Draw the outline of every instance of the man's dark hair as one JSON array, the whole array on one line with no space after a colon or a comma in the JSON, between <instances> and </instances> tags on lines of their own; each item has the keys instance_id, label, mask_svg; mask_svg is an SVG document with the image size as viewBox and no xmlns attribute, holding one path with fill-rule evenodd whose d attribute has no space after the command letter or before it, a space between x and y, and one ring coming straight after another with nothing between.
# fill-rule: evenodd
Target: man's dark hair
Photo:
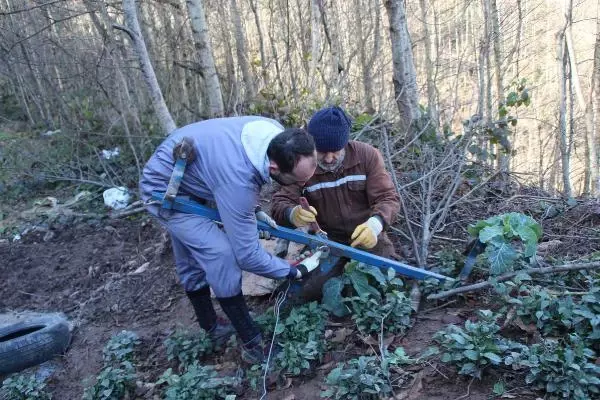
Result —
<instances>
[{"instance_id":1,"label":"man's dark hair","mask_svg":"<svg viewBox=\"0 0 600 400\"><path fill-rule=\"evenodd\" d=\"M282 173L290 173L297 164L301 156L313 156L315 149L315 144L313 138L304 129L298 128L290 128L283 131L273 138L268 146L267 153L268 158L276 163Z\"/></svg>"}]
</instances>

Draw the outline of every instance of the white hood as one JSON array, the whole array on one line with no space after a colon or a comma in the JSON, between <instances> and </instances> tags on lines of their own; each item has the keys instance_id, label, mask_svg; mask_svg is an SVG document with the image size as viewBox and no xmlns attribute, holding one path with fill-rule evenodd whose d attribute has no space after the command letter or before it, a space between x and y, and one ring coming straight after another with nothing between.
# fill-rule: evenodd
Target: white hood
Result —
<instances>
[{"instance_id":1,"label":"white hood","mask_svg":"<svg viewBox=\"0 0 600 400\"><path fill-rule=\"evenodd\" d=\"M283 131L282 127L265 120L257 120L245 124L242 130L241 137L241 141L247 156L255 168L258 170L265 181L269 181L269 160L267 156L267 150L271 141L275 136Z\"/></svg>"}]
</instances>

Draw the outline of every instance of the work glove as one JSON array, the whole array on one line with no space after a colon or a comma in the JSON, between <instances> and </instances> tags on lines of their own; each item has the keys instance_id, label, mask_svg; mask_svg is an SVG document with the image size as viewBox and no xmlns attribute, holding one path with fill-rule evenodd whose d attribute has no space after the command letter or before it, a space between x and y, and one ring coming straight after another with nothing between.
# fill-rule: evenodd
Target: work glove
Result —
<instances>
[{"instance_id":1,"label":"work glove","mask_svg":"<svg viewBox=\"0 0 600 400\"><path fill-rule=\"evenodd\" d=\"M276 229L278 226L274 219L270 217L267 213L261 210L259 210L255 213L257 221L261 221ZM261 230L259 230L259 238L262 239L270 239L271 235L269 231Z\"/></svg>"},{"instance_id":2,"label":"work glove","mask_svg":"<svg viewBox=\"0 0 600 400\"><path fill-rule=\"evenodd\" d=\"M308 257L296 264L291 267L291 274L294 270L296 271L295 276L291 276L291 278L302 279L306 277L314 270L319 266L321 254L322 254L319 250L312 255L312 256Z\"/></svg>"},{"instance_id":3,"label":"work glove","mask_svg":"<svg viewBox=\"0 0 600 400\"><path fill-rule=\"evenodd\" d=\"M377 237L383 231L383 226L381 222L378 217L371 217L364 223L357 226L351 236L352 241L351 246L355 247L359 246L368 249L374 248L378 241Z\"/></svg>"},{"instance_id":4,"label":"work glove","mask_svg":"<svg viewBox=\"0 0 600 400\"><path fill-rule=\"evenodd\" d=\"M293 208L290 215L290 222L296 227L303 227L307 226L311 223L316 221L317 211L314 207L310 206L308 211L304 209L299 205Z\"/></svg>"}]
</instances>

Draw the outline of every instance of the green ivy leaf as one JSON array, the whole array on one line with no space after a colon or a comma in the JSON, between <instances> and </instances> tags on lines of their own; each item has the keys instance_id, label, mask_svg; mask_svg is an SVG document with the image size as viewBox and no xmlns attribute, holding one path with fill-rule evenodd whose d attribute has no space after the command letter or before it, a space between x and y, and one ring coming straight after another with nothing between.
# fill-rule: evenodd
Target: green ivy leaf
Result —
<instances>
[{"instance_id":1,"label":"green ivy leaf","mask_svg":"<svg viewBox=\"0 0 600 400\"><path fill-rule=\"evenodd\" d=\"M349 311L343 302L342 291L344 286L344 282L341 278L335 277L330 279L324 284L323 289L323 308L329 311L333 314L338 317L342 317L348 315Z\"/></svg>"},{"instance_id":2,"label":"green ivy leaf","mask_svg":"<svg viewBox=\"0 0 600 400\"><path fill-rule=\"evenodd\" d=\"M455 334L452 334L448 335L458 343L464 345L466 342L466 340L462 335L454 333Z\"/></svg>"},{"instance_id":3,"label":"green ivy leaf","mask_svg":"<svg viewBox=\"0 0 600 400\"><path fill-rule=\"evenodd\" d=\"M525 251L524 253L525 257L532 257L536 252L537 248L537 244L538 238L535 232L528 226L522 225L517 228L517 233L521 239L525 244Z\"/></svg>"},{"instance_id":4,"label":"green ivy leaf","mask_svg":"<svg viewBox=\"0 0 600 400\"><path fill-rule=\"evenodd\" d=\"M505 386L503 382L501 381L499 381L495 383L493 389L493 393L500 396L504 394L505 392Z\"/></svg>"},{"instance_id":5,"label":"green ivy leaf","mask_svg":"<svg viewBox=\"0 0 600 400\"><path fill-rule=\"evenodd\" d=\"M498 275L509 270L513 263L518 257L518 255L514 249L510 244L506 243L495 243L491 246L488 246L486 251L490 265L490 270L493 275Z\"/></svg>"},{"instance_id":6,"label":"green ivy leaf","mask_svg":"<svg viewBox=\"0 0 600 400\"><path fill-rule=\"evenodd\" d=\"M356 269L375 278L376 280L381 286L386 286L387 282L386 276L385 276L380 268L365 264L360 264Z\"/></svg>"},{"instance_id":7,"label":"green ivy leaf","mask_svg":"<svg viewBox=\"0 0 600 400\"><path fill-rule=\"evenodd\" d=\"M478 370L475 364L473 363L467 363L462 366L462 367L459 372L459 374L468 375L478 376L479 375Z\"/></svg>"},{"instance_id":8,"label":"green ivy leaf","mask_svg":"<svg viewBox=\"0 0 600 400\"><path fill-rule=\"evenodd\" d=\"M359 297L366 297L370 294L379 300L381 299L381 295L378 290L371 286L368 281L367 277L364 273L357 269L353 269L348 274L348 276L351 281L353 286L357 293Z\"/></svg>"},{"instance_id":9,"label":"green ivy leaf","mask_svg":"<svg viewBox=\"0 0 600 400\"><path fill-rule=\"evenodd\" d=\"M483 356L487 358L491 361L496 365L501 363L502 362L502 358L498 355L494 353L488 352L484 353Z\"/></svg>"},{"instance_id":10,"label":"green ivy leaf","mask_svg":"<svg viewBox=\"0 0 600 400\"><path fill-rule=\"evenodd\" d=\"M503 235L503 228L499 226L488 226L484 228L479 232L479 239L482 243L486 243L490 242L493 238L499 237Z\"/></svg>"}]
</instances>

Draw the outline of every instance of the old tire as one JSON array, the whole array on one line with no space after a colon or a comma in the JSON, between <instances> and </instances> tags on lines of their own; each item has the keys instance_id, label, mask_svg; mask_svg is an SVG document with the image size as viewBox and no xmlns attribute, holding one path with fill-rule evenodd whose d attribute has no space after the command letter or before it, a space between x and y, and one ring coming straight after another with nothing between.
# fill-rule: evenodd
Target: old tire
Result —
<instances>
[{"instance_id":1,"label":"old tire","mask_svg":"<svg viewBox=\"0 0 600 400\"><path fill-rule=\"evenodd\" d=\"M0 327L0 375L17 372L39 364L65 352L70 342L71 335L68 322L64 319L54 316L41 316L5 326Z\"/></svg>"}]
</instances>

